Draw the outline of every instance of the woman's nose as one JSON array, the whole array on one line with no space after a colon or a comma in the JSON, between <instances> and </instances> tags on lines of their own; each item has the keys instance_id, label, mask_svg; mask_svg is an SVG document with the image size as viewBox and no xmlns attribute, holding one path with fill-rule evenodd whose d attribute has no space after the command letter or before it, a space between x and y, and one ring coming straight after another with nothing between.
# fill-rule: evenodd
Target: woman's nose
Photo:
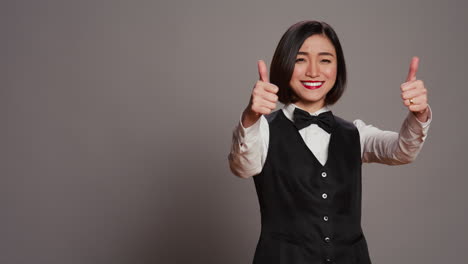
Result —
<instances>
[{"instance_id":1,"label":"woman's nose","mask_svg":"<svg viewBox=\"0 0 468 264\"><path fill-rule=\"evenodd\" d=\"M307 70L306 75L313 78L314 77L318 77L319 75L319 69L318 65L317 65L314 63L310 63L307 68Z\"/></svg>"}]
</instances>

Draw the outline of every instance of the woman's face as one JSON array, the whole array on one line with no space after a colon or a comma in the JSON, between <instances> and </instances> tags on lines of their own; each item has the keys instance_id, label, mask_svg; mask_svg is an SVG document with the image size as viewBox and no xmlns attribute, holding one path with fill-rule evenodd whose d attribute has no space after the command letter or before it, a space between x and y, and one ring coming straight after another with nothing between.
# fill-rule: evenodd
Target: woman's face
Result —
<instances>
[{"instance_id":1,"label":"woman's face","mask_svg":"<svg viewBox=\"0 0 468 264\"><path fill-rule=\"evenodd\" d=\"M337 62L335 48L329 39L325 36L317 34L311 36L305 40L298 52L293 73L290 82L290 86L299 98L299 101L295 102L296 105L310 112L314 112L323 107L326 95L332 88L335 84L337 72Z\"/></svg>"}]
</instances>

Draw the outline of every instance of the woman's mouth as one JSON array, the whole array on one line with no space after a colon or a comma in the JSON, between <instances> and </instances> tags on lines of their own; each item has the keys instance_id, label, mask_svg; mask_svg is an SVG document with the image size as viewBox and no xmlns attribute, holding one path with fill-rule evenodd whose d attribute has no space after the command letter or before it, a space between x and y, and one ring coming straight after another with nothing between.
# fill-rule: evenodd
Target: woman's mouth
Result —
<instances>
[{"instance_id":1,"label":"woman's mouth","mask_svg":"<svg viewBox=\"0 0 468 264\"><path fill-rule=\"evenodd\" d=\"M301 81L301 82L306 89L317 89L321 87L323 85L324 81Z\"/></svg>"}]
</instances>

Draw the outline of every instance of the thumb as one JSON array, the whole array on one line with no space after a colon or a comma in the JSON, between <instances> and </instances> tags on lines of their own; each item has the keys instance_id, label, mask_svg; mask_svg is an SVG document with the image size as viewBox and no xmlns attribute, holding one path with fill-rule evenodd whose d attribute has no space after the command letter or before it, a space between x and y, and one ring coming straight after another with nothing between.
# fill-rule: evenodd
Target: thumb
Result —
<instances>
[{"instance_id":1,"label":"thumb","mask_svg":"<svg viewBox=\"0 0 468 264\"><path fill-rule=\"evenodd\" d=\"M265 82L269 82L268 73L266 65L264 61L263 60L259 60L258 63L258 67L259 77L261 81Z\"/></svg>"},{"instance_id":2,"label":"thumb","mask_svg":"<svg viewBox=\"0 0 468 264\"><path fill-rule=\"evenodd\" d=\"M407 82L416 80L416 75L418 68L419 62L419 58L416 56L414 56L411 61L409 70L408 75L406 81Z\"/></svg>"}]
</instances>

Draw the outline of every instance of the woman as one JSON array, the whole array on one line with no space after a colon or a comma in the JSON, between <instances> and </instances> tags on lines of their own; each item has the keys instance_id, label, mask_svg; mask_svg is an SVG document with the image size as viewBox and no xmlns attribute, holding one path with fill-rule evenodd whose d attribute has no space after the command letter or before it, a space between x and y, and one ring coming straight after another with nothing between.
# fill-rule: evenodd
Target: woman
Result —
<instances>
[{"instance_id":1,"label":"woman","mask_svg":"<svg viewBox=\"0 0 468 264\"><path fill-rule=\"evenodd\" d=\"M422 81L416 79L419 58L413 57L406 82L401 85L402 100L409 112L399 132L383 131L358 119L351 123L333 114L328 107L337 102L345 90L346 80L346 67L341 45L335 32L327 23L315 21L302 21L290 27L282 37L274 54L270 71L272 77L269 81L266 65L262 60L257 63L260 79L254 86L249 104L243 112L238 126L234 131L232 148L229 157L230 168L235 175L244 178L253 177L259 201L261 216L261 232L254 257L253 264L347 263L371 264L366 240L361 227L361 166L363 162L376 162L391 165L408 164L416 158L426 138L432 114L427 102L427 91ZM282 109L275 111L277 100L285 104Z\"/></svg>"}]
</instances>

